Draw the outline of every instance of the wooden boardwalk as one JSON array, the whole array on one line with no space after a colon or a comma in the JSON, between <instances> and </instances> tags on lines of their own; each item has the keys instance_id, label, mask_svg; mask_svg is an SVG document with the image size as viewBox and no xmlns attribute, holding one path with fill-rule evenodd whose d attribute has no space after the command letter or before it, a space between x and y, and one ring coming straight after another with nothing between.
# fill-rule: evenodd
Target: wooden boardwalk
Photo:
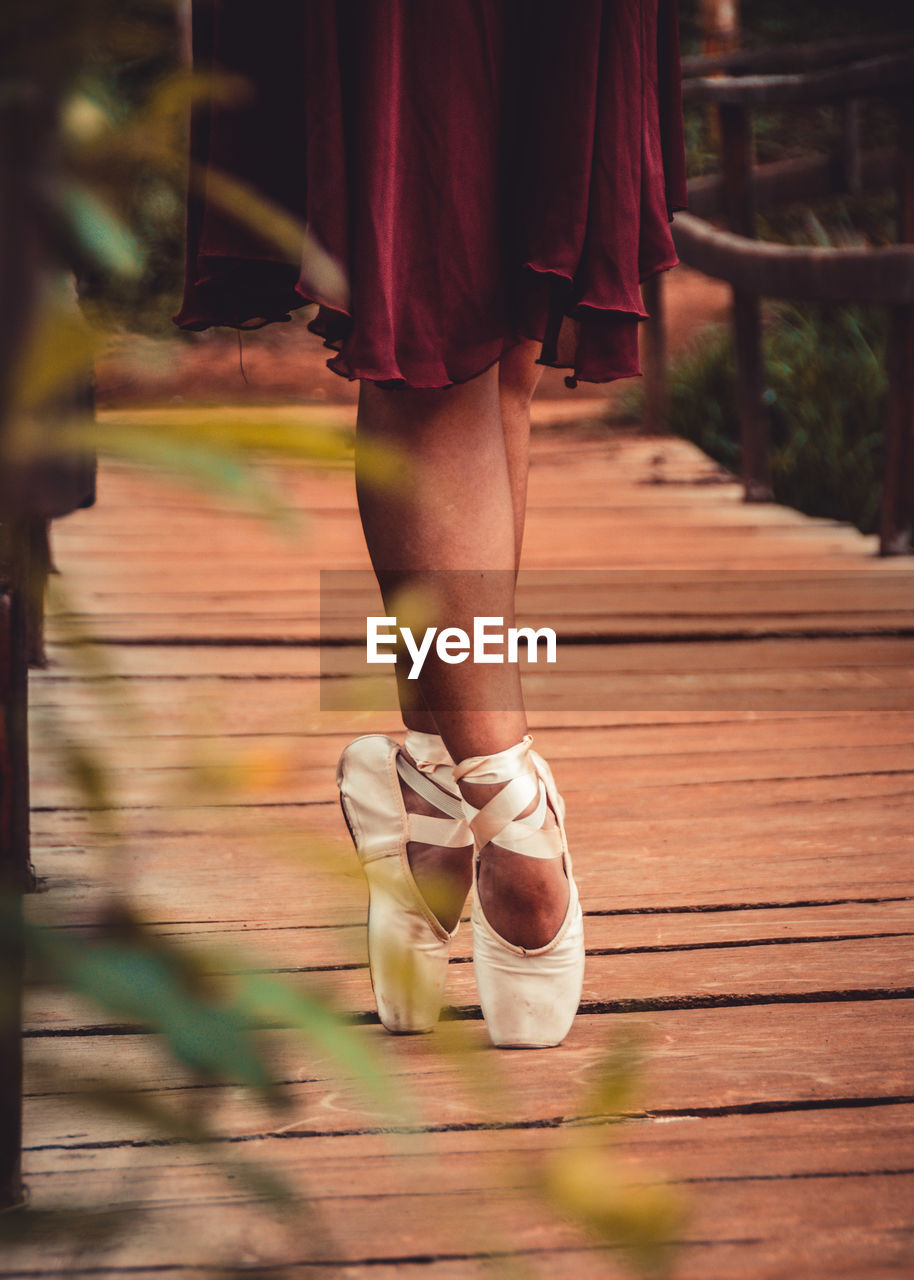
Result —
<instances>
[{"instance_id":1,"label":"wooden boardwalk","mask_svg":"<svg viewBox=\"0 0 914 1280\"><path fill-rule=\"evenodd\" d=\"M590 952L582 1010L564 1047L547 1053L499 1053L487 1047L463 928L448 997L460 1016L429 1037L392 1040L376 1025L362 947L363 892L334 794L334 760L354 733L397 728L392 714L319 710L318 569L365 567L350 474L274 468L305 525L291 540L150 474L118 465L103 470L98 507L60 523L55 548L70 606L101 644L109 675L68 648L73 619L56 618L51 668L34 676L33 854L44 890L29 900L30 916L80 936L118 892L175 945L224 953L224 968L263 968L333 993L356 1020L350 1036L403 1086L408 1108L370 1098L320 1052L280 1029L264 1035L292 1105L278 1117L238 1087L195 1082L140 1028L118 1025L75 996L37 986L29 995L25 1170L34 1210L63 1205L136 1213L124 1231L86 1243L47 1231L0 1257L0 1277L273 1274L445 1280L474 1276L605 1277L627 1275L621 1255L579 1225L567 1160L588 1160L598 1191L671 1180L687 1208L671 1263L676 1280L908 1276L914 1273L914 809L914 565L874 559L874 539L773 506L748 506L708 460L683 441L542 434L535 445L526 563L532 570L631 570L632 594L620 604L569 597L563 606L584 638L571 668L592 694L584 711L543 695L531 723L565 796ZM608 1050L635 1029L648 1054L626 1124L602 1124L593 1081ZM46 745L59 733L90 743L112 773L107 834ZM226 1141L207 1149L163 1143L161 1132L134 1103L167 1107L179 1118L205 1117ZM299 1196L291 1211L264 1210L228 1158L280 1170ZM82 1091L111 1072L121 1080L121 1110L92 1106Z\"/></svg>"}]
</instances>

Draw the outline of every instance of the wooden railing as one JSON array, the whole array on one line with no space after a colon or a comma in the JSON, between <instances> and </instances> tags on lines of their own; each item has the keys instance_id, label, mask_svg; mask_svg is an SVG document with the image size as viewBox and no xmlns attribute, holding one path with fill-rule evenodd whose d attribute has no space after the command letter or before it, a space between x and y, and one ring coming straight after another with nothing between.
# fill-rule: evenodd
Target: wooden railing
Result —
<instances>
[{"instance_id":1,"label":"wooden railing","mask_svg":"<svg viewBox=\"0 0 914 1280\"><path fill-rule=\"evenodd\" d=\"M676 215L672 231L682 262L731 284L744 491L747 502L771 499L768 427L764 399L762 298L771 297L823 303L869 303L888 307L891 316L888 366L889 392L879 546L883 555L910 551L914 545L914 31L870 39L684 59L684 102L706 104L718 115L722 173L689 181L690 212ZM756 240L756 213L788 202L806 202L835 193L856 193L895 184L899 203L899 244L883 248L806 248ZM789 108L824 102L840 102L844 115L843 143L839 155L818 155L761 166L754 164L753 111ZM667 403L662 288L659 278L646 285L646 305L654 318L645 336L647 420L657 426L666 419ZM898 116L898 147L866 153L860 146L860 103L873 95L889 100ZM723 217L727 229L713 225Z\"/></svg>"},{"instance_id":2,"label":"wooden railing","mask_svg":"<svg viewBox=\"0 0 914 1280\"><path fill-rule=\"evenodd\" d=\"M19 1163L21 1142L21 999L23 960L21 896L29 881L29 804L27 726L27 683L29 572L29 529L25 521L0 525L0 912L0 999L3 1005L0 1014L0 1209L15 1204L22 1198Z\"/></svg>"},{"instance_id":3,"label":"wooden railing","mask_svg":"<svg viewBox=\"0 0 914 1280\"><path fill-rule=\"evenodd\" d=\"M5 74L0 102L0 350L0 1210L21 1204L24 1198L20 1172L21 1122L21 999L23 967L22 895L32 884L29 842L29 801L27 683L29 661L41 661L44 582L49 568L47 521L93 501L94 459L65 449L46 449L41 456L28 457L21 438L20 378L22 362L28 358L42 303L61 270L60 227L53 196L57 181L59 97L65 82L54 57L34 58L30 46L35 24L7 23L4 69L17 68L15 75ZM88 378L70 370L68 353L49 352L50 357L61 357L61 379L53 395L28 412L40 422L40 434L93 412Z\"/></svg>"},{"instance_id":4,"label":"wooden railing","mask_svg":"<svg viewBox=\"0 0 914 1280\"><path fill-rule=\"evenodd\" d=\"M22 1058L21 1009L24 956L22 921L22 895L36 886L30 855L28 721L28 667L44 663L43 630L43 603L50 562L48 543L49 514L59 515L92 501L94 486L92 463L79 458L69 464L63 461L41 467L23 480L23 503L11 511L7 502L0 517L0 1210L23 1203L20 1171Z\"/></svg>"}]
</instances>

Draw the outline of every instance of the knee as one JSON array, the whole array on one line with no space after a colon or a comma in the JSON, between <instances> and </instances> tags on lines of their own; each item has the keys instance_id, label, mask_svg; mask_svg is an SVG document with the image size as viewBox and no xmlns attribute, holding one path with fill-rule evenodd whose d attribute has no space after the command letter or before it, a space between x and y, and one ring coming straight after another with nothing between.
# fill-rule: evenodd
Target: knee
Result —
<instances>
[{"instance_id":1,"label":"knee","mask_svg":"<svg viewBox=\"0 0 914 1280\"><path fill-rule=\"evenodd\" d=\"M412 448L420 447L423 439L429 437L439 440L453 436L462 440L469 434L484 434L488 428L494 436L499 424L497 385L497 369L493 367L469 381L440 388L385 387L364 379L360 384L358 415L358 431L361 435L405 440Z\"/></svg>"}]
</instances>

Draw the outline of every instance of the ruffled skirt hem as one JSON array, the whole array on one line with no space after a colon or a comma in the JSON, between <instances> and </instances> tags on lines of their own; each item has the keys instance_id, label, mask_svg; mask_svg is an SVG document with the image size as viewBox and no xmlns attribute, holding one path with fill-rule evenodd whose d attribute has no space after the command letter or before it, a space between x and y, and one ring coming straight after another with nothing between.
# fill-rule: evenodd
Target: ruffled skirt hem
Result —
<instances>
[{"instance_id":1,"label":"ruffled skirt hem","mask_svg":"<svg viewBox=\"0 0 914 1280\"><path fill-rule=\"evenodd\" d=\"M188 331L224 325L245 329L288 320L292 311L315 301L320 309L307 326L326 344L329 368L344 378L439 389L476 377L524 337L541 344L540 363L572 371L569 381L604 382L639 374L637 333L644 313L638 282L676 265L668 219L685 201L676 11L672 0L578 0L570 11L555 0L454 0L446 7L417 0L262 0L269 12L252 16L249 0L194 0L195 63L204 70L225 69L254 86L253 100L231 107L211 106L193 121L191 151L200 176L212 169L230 174L299 218L344 273L351 289L348 308L320 296L297 263L280 259L264 238L199 192L190 198L184 302L174 322Z\"/></svg>"},{"instance_id":2,"label":"ruffled skirt hem","mask_svg":"<svg viewBox=\"0 0 914 1280\"><path fill-rule=\"evenodd\" d=\"M524 340L542 344L537 364L571 372L565 382L572 388L579 382L598 384L641 375L638 351L638 328L648 316L643 309L633 312L594 302L568 303L574 284L573 278L554 268L524 264L524 274L532 278L525 292L527 305L508 335L442 353L439 359L423 361L408 357L373 362L348 354L347 345L353 322L349 311L312 298L290 270L277 263L223 260L193 285L194 306L186 304L173 320L182 330L201 332L217 326L249 331L291 321L294 310L317 305L317 313L306 325L331 353L326 367L348 381L367 380L391 387L408 386L419 389L442 389L474 379L500 360L507 350ZM674 253L642 278L642 282L679 264Z\"/></svg>"}]
</instances>

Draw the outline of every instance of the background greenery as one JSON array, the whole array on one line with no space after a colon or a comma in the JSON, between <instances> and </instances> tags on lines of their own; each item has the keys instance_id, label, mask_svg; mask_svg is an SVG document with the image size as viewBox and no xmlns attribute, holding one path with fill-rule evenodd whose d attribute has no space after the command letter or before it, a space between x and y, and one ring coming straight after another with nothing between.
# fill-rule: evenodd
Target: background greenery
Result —
<instances>
[{"instance_id":1,"label":"background greenery","mask_svg":"<svg viewBox=\"0 0 914 1280\"><path fill-rule=\"evenodd\" d=\"M70 81L64 136L120 225L129 229L133 270L112 270L111 260L84 250L75 254L84 309L103 328L194 342L171 325L182 283L185 173L179 154L187 99L163 97L162 84L179 83L183 68L173 5L162 0L133 0L119 7L110 0L83 1L68 8L69 44L82 47L63 73ZM770 308L767 343L775 496L805 511L849 520L871 533L877 517L885 398L884 319L878 312ZM672 431L690 437L730 467L739 467L732 356L725 334L703 335L673 371ZM878 6L851 0L797 4L794 0L742 0L742 43L748 48L902 30L914 25L910 0L883 0ZM895 197L890 191L855 197L836 197L808 206L788 206L760 220L760 235L794 244L889 244L895 237ZM764 163L814 150L829 151L840 146L842 123L839 108L824 104L788 113L760 113L754 118L758 160ZM718 158L707 111L699 107L686 112L688 168L692 176L714 171ZM883 102L866 101L862 113L863 138L870 147L893 142L896 118ZM679 0L684 53L701 50L700 0ZM165 134L170 142L153 156L138 140ZM640 392L632 391L627 403L640 412ZM56 8L52 0L38 0L37 13ZM104 13L104 23L85 21L89 12Z\"/></svg>"},{"instance_id":2,"label":"background greenery","mask_svg":"<svg viewBox=\"0 0 914 1280\"><path fill-rule=\"evenodd\" d=\"M775 499L810 514L847 520L869 534L877 529L883 460L882 445L886 411L886 313L878 309L768 305L765 337L766 399L772 440L772 476ZM734 355L729 331L718 327L699 334L671 371L671 430L690 439L734 472L740 468L739 426L736 408ZM798 4L791 0L742 0L742 45L754 47L876 34L914 28L914 13L908 0L889 0L873 7L856 0ZM852 197L832 197L810 206L788 205L759 219L759 235L792 244L844 245L893 243L898 232L895 192L883 191ZM814 151L836 151L842 144L842 115L837 106L818 105L799 110L754 115L757 160L762 164ZM697 107L686 112L687 158L690 176L716 171L718 162L708 110ZM864 147L882 146L894 143L898 119L885 102L864 101L861 116ZM684 53L701 52L698 0L680 0ZM642 398L640 389L631 392L628 405L638 414Z\"/></svg>"},{"instance_id":3,"label":"background greenery","mask_svg":"<svg viewBox=\"0 0 914 1280\"><path fill-rule=\"evenodd\" d=\"M886 401L885 351L886 313L862 308L804 308L780 305L772 308L765 334L766 400L771 436L772 487L777 500L811 515L850 521L867 534L878 530ZM739 472L740 455L733 346L729 329L716 325L701 332L684 355L674 362L670 375L671 425L674 432L691 440L731 471Z\"/></svg>"}]
</instances>

